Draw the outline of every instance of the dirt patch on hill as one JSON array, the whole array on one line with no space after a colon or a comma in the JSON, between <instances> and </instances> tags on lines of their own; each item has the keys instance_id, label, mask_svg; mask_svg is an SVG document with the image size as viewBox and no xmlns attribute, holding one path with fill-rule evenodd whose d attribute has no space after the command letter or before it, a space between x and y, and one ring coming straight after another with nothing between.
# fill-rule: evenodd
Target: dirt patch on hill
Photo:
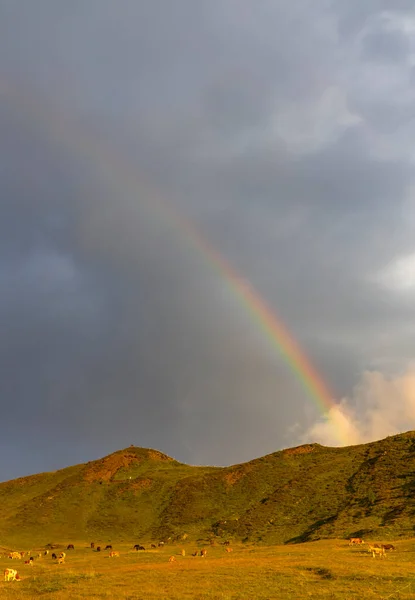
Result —
<instances>
[{"instance_id":1,"label":"dirt patch on hill","mask_svg":"<svg viewBox=\"0 0 415 600\"><path fill-rule=\"evenodd\" d=\"M152 486L153 482L151 479L147 478L143 479L141 479L133 481L130 486L132 489L137 490L141 490L150 488Z\"/></svg>"},{"instance_id":2,"label":"dirt patch on hill","mask_svg":"<svg viewBox=\"0 0 415 600\"><path fill-rule=\"evenodd\" d=\"M232 486L234 485L244 477L246 473L243 471L238 470L240 471L233 471L226 473L224 473L223 477L227 485Z\"/></svg>"},{"instance_id":3,"label":"dirt patch on hill","mask_svg":"<svg viewBox=\"0 0 415 600\"><path fill-rule=\"evenodd\" d=\"M310 453L314 451L315 447L313 445L309 444L310 445L303 445L298 447L287 449L283 451L284 455L292 456L293 455Z\"/></svg>"},{"instance_id":4,"label":"dirt patch on hill","mask_svg":"<svg viewBox=\"0 0 415 600\"><path fill-rule=\"evenodd\" d=\"M90 483L96 481L109 481L122 468L126 469L133 463L141 462L141 459L136 454L130 453L123 454L113 454L103 459L90 464L83 474L84 480Z\"/></svg>"},{"instance_id":5,"label":"dirt patch on hill","mask_svg":"<svg viewBox=\"0 0 415 600\"><path fill-rule=\"evenodd\" d=\"M159 461L163 461L170 462L174 460L174 459L158 451L154 450L149 450L148 453L148 457L150 460Z\"/></svg>"},{"instance_id":6,"label":"dirt patch on hill","mask_svg":"<svg viewBox=\"0 0 415 600\"><path fill-rule=\"evenodd\" d=\"M152 487L153 481L147 477L142 479L138 479L132 481L127 484L125 483L121 486L118 487L117 491L117 495L122 495L128 492L133 491L134 495L137 495L144 490Z\"/></svg>"}]
</instances>

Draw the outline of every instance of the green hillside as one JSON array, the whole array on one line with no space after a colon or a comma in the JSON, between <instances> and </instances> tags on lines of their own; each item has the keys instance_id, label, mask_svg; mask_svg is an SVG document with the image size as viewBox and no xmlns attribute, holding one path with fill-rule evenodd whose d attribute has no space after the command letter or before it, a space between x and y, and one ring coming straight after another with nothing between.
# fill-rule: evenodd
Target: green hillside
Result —
<instances>
[{"instance_id":1,"label":"green hillside","mask_svg":"<svg viewBox=\"0 0 415 600\"><path fill-rule=\"evenodd\" d=\"M314 444L283 450L246 463L227 467L198 467L182 464L155 450L131 447L116 452L104 458L51 473L45 473L0 483L0 534L3 545L12 544L14 540L35 544L45 544L52 541L105 539L114 541L119 540L156 541L164 539L180 540L185 533L192 540L240 540L252 543L293 543L331 537L360 536L370 538L394 539L414 536L415 508L415 432L411 431L372 443L342 448L332 448Z\"/></svg>"}]
</instances>

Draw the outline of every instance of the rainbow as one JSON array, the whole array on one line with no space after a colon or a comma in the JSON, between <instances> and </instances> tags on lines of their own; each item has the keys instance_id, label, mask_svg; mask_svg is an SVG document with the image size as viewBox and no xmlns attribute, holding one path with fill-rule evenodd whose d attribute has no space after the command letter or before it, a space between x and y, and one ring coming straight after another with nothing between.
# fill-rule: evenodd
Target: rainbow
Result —
<instances>
[{"instance_id":1,"label":"rainbow","mask_svg":"<svg viewBox=\"0 0 415 600\"><path fill-rule=\"evenodd\" d=\"M273 347L284 359L309 397L313 399L324 419L332 421L335 434L341 445L348 445L350 439L342 417L338 417L334 397L329 388L283 322L260 295L230 264L209 242L193 223L175 211L172 206L153 193L155 188L151 188L151 210L163 214L169 223L196 248L207 264L217 272L241 302L253 321L257 324ZM62 145L78 157L89 162L100 172L100 176L109 179L110 184L116 187L128 185L133 189L143 185L142 175L137 173L135 166L128 166L128 159L115 148L100 138L71 122L67 122L64 110L57 111L55 107L45 107L44 102L27 102L28 97L33 99L33 94L21 94L17 86L0 86L0 98L2 93L10 96L20 112L29 119L31 126L38 128L54 142Z\"/></svg>"}]
</instances>

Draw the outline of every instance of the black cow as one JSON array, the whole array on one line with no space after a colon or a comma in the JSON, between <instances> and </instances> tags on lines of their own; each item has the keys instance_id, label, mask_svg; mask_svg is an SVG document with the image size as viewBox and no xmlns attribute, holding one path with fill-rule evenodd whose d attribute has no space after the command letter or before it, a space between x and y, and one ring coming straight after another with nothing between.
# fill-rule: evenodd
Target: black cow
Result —
<instances>
[{"instance_id":1,"label":"black cow","mask_svg":"<svg viewBox=\"0 0 415 600\"><path fill-rule=\"evenodd\" d=\"M97 546L96 551L99 552L101 551L101 547L99 546Z\"/></svg>"},{"instance_id":2,"label":"black cow","mask_svg":"<svg viewBox=\"0 0 415 600\"><path fill-rule=\"evenodd\" d=\"M107 545L105 548L105 550L112 550L112 545Z\"/></svg>"},{"instance_id":3,"label":"black cow","mask_svg":"<svg viewBox=\"0 0 415 600\"><path fill-rule=\"evenodd\" d=\"M95 547L95 543L93 542L92 541L90 545L91 549L94 549Z\"/></svg>"},{"instance_id":4,"label":"black cow","mask_svg":"<svg viewBox=\"0 0 415 600\"><path fill-rule=\"evenodd\" d=\"M154 549L156 549L156 545L155 544L151 544L151 548Z\"/></svg>"},{"instance_id":5,"label":"black cow","mask_svg":"<svg viewBox=\"0 0 415 600\"><path fill-rule=\"evenodd\" d=\"M72 544L68 544L67 549L67 550L72 549L74 550L74 545Z\"/></svg>"},{"instance_id":6,"label":"black cow","mask_svg":"<svg viewBox=\"0 0 415 600\"><path fill-rule=\"evenodd\" d=\"M57 559L57 555L54 553L53 552L51 556L52 558L53 559Z\"/></svg>"}]
</instances>

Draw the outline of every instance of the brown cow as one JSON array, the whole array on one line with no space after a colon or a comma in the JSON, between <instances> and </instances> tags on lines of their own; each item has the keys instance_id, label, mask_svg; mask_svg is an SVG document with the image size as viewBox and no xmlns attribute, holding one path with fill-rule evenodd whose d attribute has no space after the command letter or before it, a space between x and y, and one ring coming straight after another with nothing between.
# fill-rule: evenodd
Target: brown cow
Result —
<instances>
[{"instance_id":1,"label":"brown cow","mask_svg":"<svg viewBox=\"0 0 415 600\"><path fill-rule=\"evenodd\" d=\"M107 545L105 548L105 550L112 550L112 545Z\"/></svg>"},{"instance_id":2,"label":"brown cow","mask_svg":"<svg viewBox=\"0 0 415 600\"><path fill-rule=\"evenodd\" d=\"M203 548L200 552L200 556L205 557L206 557L207 553L207 550Z\"/></svg>"},{"instance_id":3,"label":"brown cow","mask_svg":"<svg viewBox=\"0 0 415 600\"><path fill-rule=\"evenodd\" d=\"M174 557L173 555L169 557L168 562L175 562L176 560L175 555Z\"/></svg>"},{"instance_id":4,"label":"brown cow","mask_svg":"<svg viewBox=\"0 0 415 600\"><path fill-rule=\"evenodd\" d=\"M32 566L33 566L33 558L28 559L30 560L25 560L24 564L27 565L25 564Z\"/></svg>"},{"instance_id":5,"label":"brown cow","mask_svg":"<svg viewBox=\"0 0 415 600\"><path fill-rule=\"evenodd\" d=\"M359 538L350 538L349 545L349 546L352 545L358 544L357 545L365 543L363 539Z\"/></svg>"},{"instance_id":6,"label":"brown cow","mask_svg":"<svg viewBox=\"0 0 415 600\"><path fill-rule=\"evenodd\" d=\"M65 558L63 557L59 557L58 560L58 564L64 564L65 560Z\"/></svg>"},{"instance_id":7,"label":"brown cow","mask_svg":"<svg viewBox=\"0 0 415 600\"><path fill-rule=\"evenodd\" d=\"M226 547L225 550L227 552L231 552L234 550L230 547Z\"/></svg>"},{"instance_id":8,"label":"brown cow","mask_svg":"<svg viewBox=\"0 0 415 600\"><path fill-rule=\"evenodd\" d=\"M68 550L73 549L74 551L74 545L72 544L68 544L67 549Z\"/></svg>"},{"instance_id":9,"label":"brown cow","mask_svg":"<svg viewBox=\"0 0 415 600\"><path fill-rule=\"evenodd\" d=\"M90 545L91 549L94 549L95 547L95 543L93 542L92 541Z\"/></svg>"},{"instance_id":10,"label":"brown cow","mask_svg":"<svg viewBox=\"0 0 415 600\"><path fill-rule=\"evenodd\" d=\"M382 544L382 548L383 547L385 551L391 550L395 550L395 546L391 544Z\"/></svg>"},{"instance_id":11,"label":"brown cow","mask_svg":"<svg viewBox=\"0 0 415 600\"><path fill-rule=\"evenodd\" d=\"M109 555L109 557L119 557L120 555L121 554L117 551L111 551Z\"/></svg>"}]
</instances>

